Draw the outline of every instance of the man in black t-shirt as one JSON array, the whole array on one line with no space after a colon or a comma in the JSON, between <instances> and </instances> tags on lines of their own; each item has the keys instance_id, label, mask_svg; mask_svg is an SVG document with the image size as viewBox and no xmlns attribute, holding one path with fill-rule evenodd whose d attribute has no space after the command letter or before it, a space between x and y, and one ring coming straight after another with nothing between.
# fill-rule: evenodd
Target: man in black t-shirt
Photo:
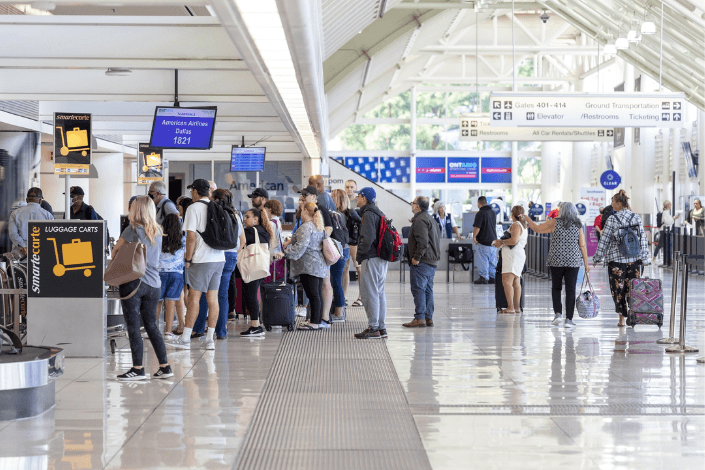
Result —
<instances>
[{"instance_id":1,"label":"man in black t-shirt","mask_svg":"<svg viewBox=\"0 0 705 470\"><path fill-rule=\"evenodd\" d=\"M487 199L482 195L478 200L479 211L475 218L473 233L473 240L477 247L476 251L478 262L478 267L480 278L473 283L476 284L494 284L497 261L497 256L496 249L491 246L493 241L497 239L496 222L496 215L492 207L487 204Z\"/></svg>"},{"instance_id":2,"label":"man in black t-shirt","mask_svg":"<svg viewBox=\"0 0 705 470\"><path fill-rule=\"evenodd\" d=\"M324 229L328 236L331 236L333 230L332 221L330 213L323 204L317 201L318 192L316 187L310 185L301 190L300 193L304 203L312 202L316 204L322 216L324 225ZM333 291L330 279L330 268L329 266L327 276L324 280L322 294L322 303L323 321L320 327L325 328L330 327L330 311L333 299Z\"/></svg>"}]
</instances>

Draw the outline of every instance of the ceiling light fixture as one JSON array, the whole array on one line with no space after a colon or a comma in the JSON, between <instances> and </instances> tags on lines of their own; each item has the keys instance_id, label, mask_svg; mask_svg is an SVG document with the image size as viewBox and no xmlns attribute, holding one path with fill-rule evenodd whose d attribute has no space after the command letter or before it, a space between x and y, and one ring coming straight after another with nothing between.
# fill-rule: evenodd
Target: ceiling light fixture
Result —
<instances>
[{"instance_id":1,"label":"ceiling light fixture","mask_svg":"<svg viewBox=\"0 0 705 470\"><path fill-rule=\"evenodd\" d=\"M624 37L620 37L615 41L615 45L614 45L617 50L625 50L629 48L629 41Z\"/></svg>"},{"instance_id":2,"label":"ceiling light fixture","mask_svg":"<svg viewBox=\"0 0 705 470\"><path fill-rule=\"evenodd\" d=\"M56 6L55 2L47 1L36 1L31 3L31 7L36 9L39 10L51 11L55 10Z\"/></svg>"},{"instance_id":3,"label":"ceiling light fixture","mask_svg":"<svg viewBox=\"0 0 705 470\"><path fill-rule=\"evenodd\" d=\"M278 9L276 0L235 0L238 9L281 97L295 127L311 159L320 159L320 151L319 144L311 124L304 100L302 91L296 77L296 72Z\"/></svg>"},{"instance_id":4,"label":"ceiling light fixture","mask_svg":"<svg viewBox=\"0 0 705 470\"><path fill-rule=\"evenodd\" d=\"M640 31L638 25L638 23L634 23L634 21L631 22L630 30L627 35L627 39L629 43L639 43L642 39Z\"/></svg>"},{"instance_id":5,"label":"ceiling light fixture","mask_svg":"<svg viewBox=\"0 0 705 470\"><path fill-rule=\"evenodd\" d=\"M132 74L132 70L125 68L108 68L108 69L105 73L105 75L110 76L127 76Z\"/></svg>"},{"instance_id":6,"label":"ceiling light fixture","mask_svg":"<svg viewBox=\"0 0 705 470\"><path fill-rule=\"evenodd\" d=\"M617 54L617 49L614 44L610 43L609 43L607 44L606 44L603 50L603 54L607 56L608 55L612 56Z\"/></svg>"},{"instance_id":7,"label":"ceiling light fixture","mask_svg":"<svg viewBox=\"0 0 705 470\"><path fill-rule=\"evenodd\" d=\"M656 24L650 21L645 21L641 26L641 33L644 35L652 35L656 34Z\"/></svg>"}]
</instances>

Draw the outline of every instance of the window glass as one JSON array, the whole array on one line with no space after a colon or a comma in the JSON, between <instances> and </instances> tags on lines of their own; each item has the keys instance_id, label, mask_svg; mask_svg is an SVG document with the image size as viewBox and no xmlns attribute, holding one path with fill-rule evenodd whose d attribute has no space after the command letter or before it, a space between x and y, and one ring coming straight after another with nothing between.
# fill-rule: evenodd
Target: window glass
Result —
<instances>
[{"instance_id":1,"label":"window glass","mask_svg":"<svg viewBox=\"0 0 705 470\"><path fill-rule=\"evenodd\" d=\"M445 134L445 126L441 125L419 124L417 127L416 146L417 150L445 150L445 144L443 137Z\"/></svg>"},{"instance_id":2,"label":"window glass","mask_svg":"<svg viewBox=\"0 0 705 470\"><path fill-rule=\"evenodd\" d=\"M387 100L377 107L367 113L362 117L367 118L384 118L407 119L411 118L411 92L407 91Z\"/></svg>"},{"instance_id":3,"label":"window glass","mask_svg":"<svg viewBox=\"0 0 705 470\"><path fill-rule=\"evenodd\" d=\"M446 117L446 92L423 92L421 93L417 93L417 117L432 118L442 118Z\"/></svg>"}]
</instances>

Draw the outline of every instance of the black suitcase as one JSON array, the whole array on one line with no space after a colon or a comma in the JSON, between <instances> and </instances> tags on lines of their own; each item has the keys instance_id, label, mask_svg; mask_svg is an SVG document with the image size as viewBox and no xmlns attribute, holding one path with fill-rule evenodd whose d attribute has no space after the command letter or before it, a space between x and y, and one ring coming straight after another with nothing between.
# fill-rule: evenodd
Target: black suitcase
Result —
<instances>
[{"instance_id":1,"label":"black suitcase","mask_svg":"<svg viewBox=\"0 0 705 470\"><path fill-rule=\"evenodd\" d=\"M267 331L271 331L272 326L286 326L289 331L294 330L295 320L295 307L297 302L297 298L295 285L287 281L287 277L288 269L285 269L285 275L283 281L275 281L262 285L262 309L261 322Z\"/></svg>"},{"instance_id":2,"label":"black suitcase","mask_svg":"<svg viewBox=\"0 0 705 470\"><path fill-rule=\"evenodd\" d=\"M508 305L502 281L502 260L501 251L500 249L495 276L495 290L496 308L498 312L508 308ZM520 281L522 286L520 305L522 311L524 310L525 306L524 272L526 271L526 266L525 264Z\"/></svg>"}]
</instances>

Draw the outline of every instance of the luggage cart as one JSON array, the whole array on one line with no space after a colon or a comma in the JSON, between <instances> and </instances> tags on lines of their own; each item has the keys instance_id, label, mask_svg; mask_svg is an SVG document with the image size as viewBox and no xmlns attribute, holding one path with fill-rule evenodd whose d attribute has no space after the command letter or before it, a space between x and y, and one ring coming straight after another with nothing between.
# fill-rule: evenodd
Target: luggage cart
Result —
<instances>
[{"instance_id":1,"label":"luggage cart","mask_svg":"<svg viewBox=\"0 0 705 470\"><path fill-rule=\"evenodd\" d=\"M126 338L128 337L125 323L121 308L119 289L117 286L109 286L106 293L108 307L107 316L107 337L110 347L111 353L115 354L117 347L116 340L119 338Z\"/></svg>"},{"instance_id":2,"label":"luggage cart","mask_svg":"<svg viewBox=\"0 0 705 470\"><path fill-rule=\"evenodd\" d=\"M26 341L27 331L27 274L26 267L20 264L18 258L11 253L8 253L2 256L7 263L7 269L0 268L0 319L3 326L13 331L22 341Z\"/></svg>"},{"instance_id":3,"label":"luggage cart","mask_svg":"<svg viewBox=\"0 0 705 470\"><path fill-rule=\"evenodd\" d=\"M58 251L57 243L55 238L46 238L53 241L56 259L56 264L53 269L53 273L58 277L63 276L66 271L84 269L83 273L85 277L90 277L91 273L91 268L95 268L92 251L92 246L91 242L83 242L79 239L72 239L72 243L62 244L62 258L65 264L61 264Z\"/></svg>"},{"instance_id":4,"label":"luggage cart","mask_svg":"<svg viewBox=\"0 0 705 470\"><path fill-rule=\"evenodd\" d=\"M61 131L62 145L60 152L62 156L67 156L71 152L81 151L82 156L87 156L87 151L90 149L88 139L87 130L83 130L77 127L72 130L73 131L64 132L63 126L57 126L55 127Z\"/></svg>"}]
</instances>

